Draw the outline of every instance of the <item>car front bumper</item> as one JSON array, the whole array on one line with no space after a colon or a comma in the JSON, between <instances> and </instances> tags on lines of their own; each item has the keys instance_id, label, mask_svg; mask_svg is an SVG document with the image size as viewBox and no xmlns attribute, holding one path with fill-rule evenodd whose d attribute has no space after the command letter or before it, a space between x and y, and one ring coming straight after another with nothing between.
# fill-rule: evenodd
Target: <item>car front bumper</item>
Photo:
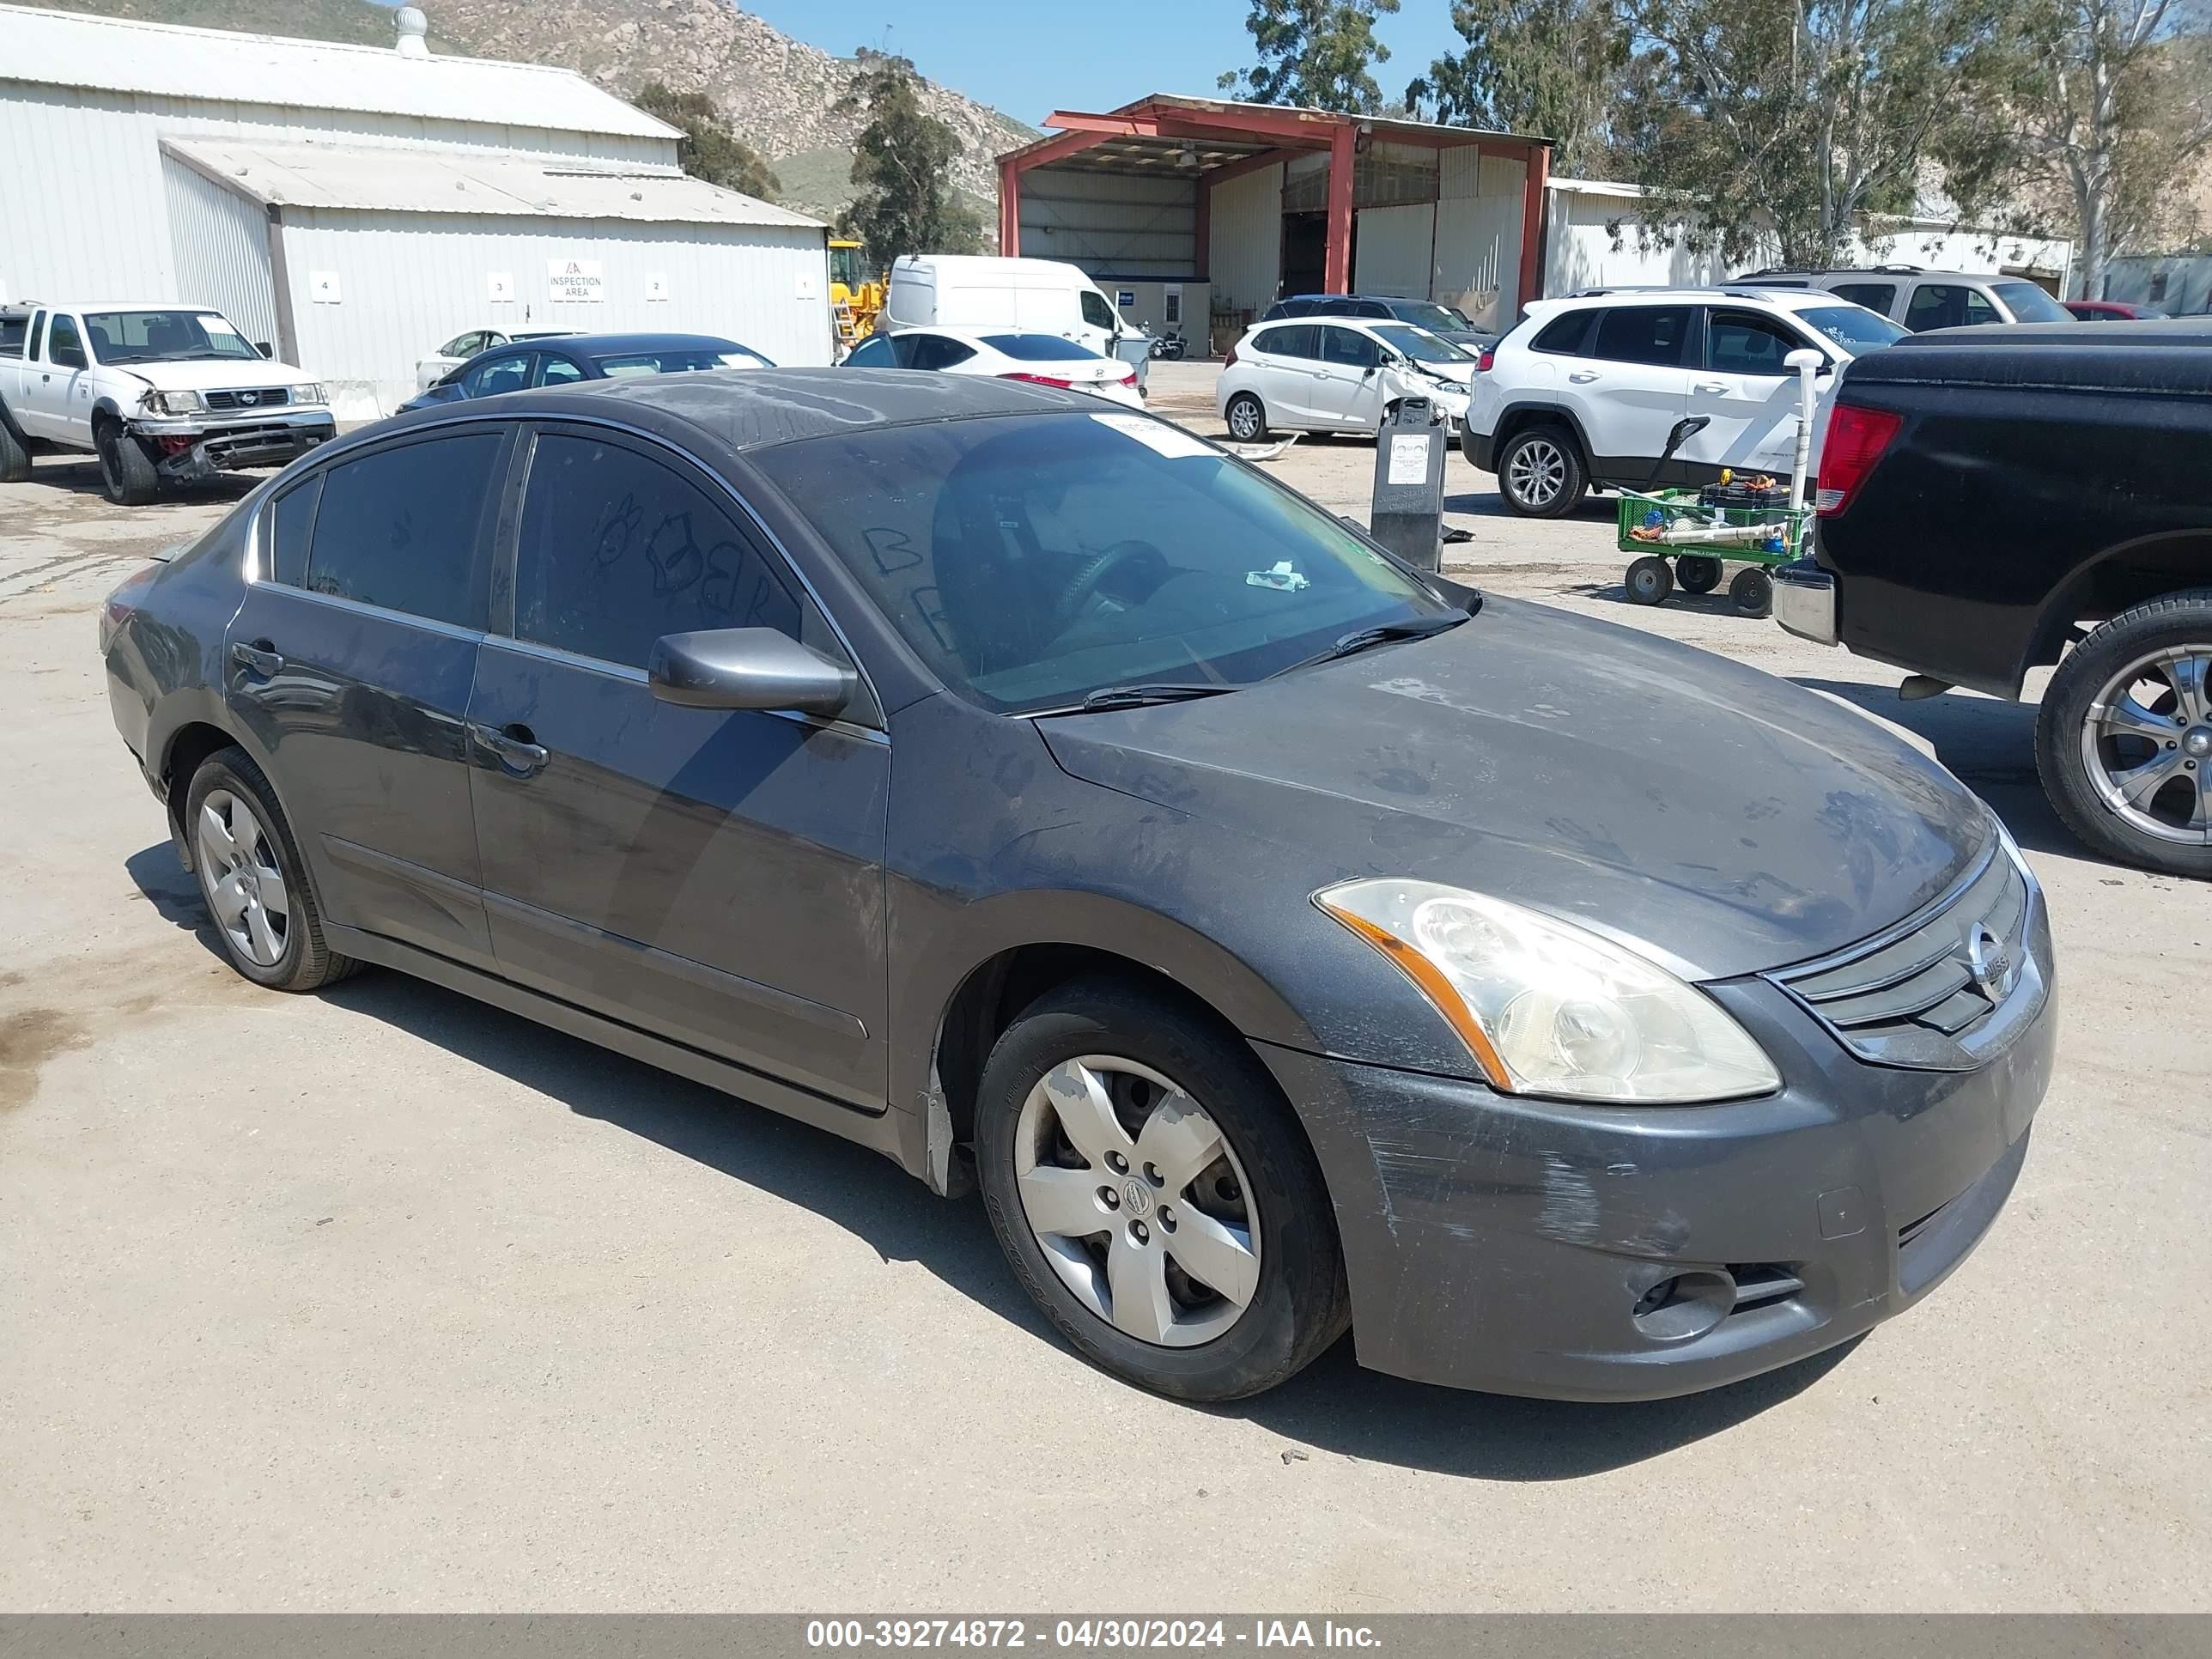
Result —
<instances>
[{"instance_id":1,"label":"car front bumper","mask_svg":"<svg viewBox=\"0 0 2212 1659\"><path fill-rule=\"evenodd\" d=\"M1832 646L1838 642L1837 579L1808 557L1775 567L1771 571L1773 617L1786 631L1818 643Z\"/></svg>"},{"instance_id":2,"label":"car front bumper","mask_svg":"<svg viewBox=\"0 0 2212 1659\"><path fill-rule=\"evenodd\" d=\"M132 419L128 428L150 445L158 472L173 481L205 481L228 469L280 465L336 437L335 420L328 408L315 406L292 411L272 411L238 421L212 422L198 417Z\"/></svg>"},{"instance_id":3,"label":"car front bumper","mask_svg":"<svg viewBox=\"0 0 2212 1659\"><path fill-rule=\"evenodd\" d=\"M1305 1121L1332 1191L1352 1294L1356 1352L1364 1365L1423 1382L1509 1394L1589 1401L1663 1398L1736 1382L1830 1349L1918 1302L1964 1259L1995 1219L2022 1168L2032 1120L2050 1079L2057 1026L2047 913L2034 893L2028 931L2040 1001L2002 1050L1974 1072L1922 1072L1860 1062L1790 995L1759 978L1708 988L1774 1058L1786 1086L1772 1097L1712 1106L1615 1108L1506 1097L1477 1085L1255 1044Z\"/></svg>"}]
</instances>

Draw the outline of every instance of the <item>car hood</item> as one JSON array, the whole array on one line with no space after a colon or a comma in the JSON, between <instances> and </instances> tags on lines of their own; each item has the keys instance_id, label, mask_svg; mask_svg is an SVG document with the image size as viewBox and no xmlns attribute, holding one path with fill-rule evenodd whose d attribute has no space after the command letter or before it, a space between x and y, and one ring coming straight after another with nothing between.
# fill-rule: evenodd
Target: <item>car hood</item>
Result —
<instances>
[{"instance_id":1,"label":"car hood","mask_svg":"<svg viewBox=\"0 0 2212 1659\"><path fill-rule=\"evenodd\" d=\"M1591 927L1694 981L1723 978L1825 955L1897 922L1944 891L1979 856L1994 832L1989 811L1952 776L1869 718L1817 694L1700 650L1540 605L1491 599L1469 623L1430 639L1383 647L1217 698L1038 721L1056 762L1073 775L1285 847L1298 882L1393 874L1462 884Z\"/></svg>"},{"instance_id":2,"label":"car hood","mask_svg":"<svg viewBox=\"0 0 2212 1659\"><path fill-rule=\"evenodd\" d=\"M299 386L309 383L312 378L295 367L271 360L202 360L108 365L116 371L140 378L156 389L165 391L204 391Z\"/></svg>"}]
</instances>

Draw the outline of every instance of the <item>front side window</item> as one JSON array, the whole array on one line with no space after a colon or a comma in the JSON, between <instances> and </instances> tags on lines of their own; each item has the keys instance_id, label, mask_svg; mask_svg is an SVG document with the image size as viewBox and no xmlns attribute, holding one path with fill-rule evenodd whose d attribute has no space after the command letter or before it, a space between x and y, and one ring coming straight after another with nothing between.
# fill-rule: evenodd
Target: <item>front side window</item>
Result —
<instances>
[{"instance_id":1,"label":"front side window","mask_svg":"<svg viewBox=\"0 0 2212 1659\"><path fill-rule=\"evenodd\" d=\"M1689 307L1620 307L1602 312L1591 355L1601 359L1630 363L1671 368L1682 366L1693 313Z\"/></svg>"},{"instance_id":2,"label":"front side window","mask_svg":"<svg viewBox=\"0 0 2212 1659\"><path fill-rule=\"evenodd\" d=\"M1375 367L1380 361L1380 352L1375 342L1365 335L1347 328L1329 326L1322 328L1322 359L1334 365L1364 370Z\"/></svg>"},{"instance_id":3,"label":"front side window","mask_svg":"<svg viewBox=\"0 0 2212 1659\"><path fill-rule=\"evenodd\" d=\"M1784 360L1790 352L1807 344L1803 340L1770 320L1751 313L1715 312L1711 318L1708 329L1706 365L1711 371L1736 374L1779 377L1788 373Z\"/></svg>"},{"instance_id":4,"label":"front side window","mask_svg":"<svg viewBox=\"0 0 2212 1659\"><path fill-rule=\"evenodd\" d=\"M483 335L479 331L462 335L449 341L439 349L437 356L458 359L465 359L482 349Z\"/></svg>"},{"instance_id":5,"label":"front side window","mask_svg":"<svg viewBox=\"0 0 2212 1659\"><path fill-rule=\"evenodd\" d=\"M951 689L985 708L1016 714L1066 708L1102 687L1163 680L1243 686L1306 659L1352 630L1384 623L1449 622L1455 614L1441 597L1304 499L1176 428L1139 414L1065 412L890 427L806 440L752 453L753 463L805 514L890 622Z\"/></svg>"},{"instance_id":6,"label":"front side window","mask_svg":"<svg viewBox=\"0 0 2212 1659\"><path fill-rule=\"evenodd\" d=\"M518 353L488 360L466 371L460 380L463 391L469 398L481 398L522 389L526 383L530 362L528 353Z\"/></svg>"},{"instance_id":7,"label":"front side window","mask_svg":"<svg viewBox=\"0 0 2212 1659\"><path fill-rule=\"evenodd\" d=\"M539 436L529 467L517 557L515 633L519 638L634 669L644 667L653 643L665 634L765 626L797 639L806 635L805 609L780 564L706 490L666 464L622 445L562 433Z\"/></svg>"},{"instance_id":8,"label":"front side window","mask_svg":"<svg viewBox=\"0 0 2212 1659\"><path fill-rule=\"evenodd\" d=\"M1913 291L1905 323L1911 332L2003 321L1994 305L1977 289L1957 284L1925 283Z\"/></svg>"},{"instance_id":9,"label":"front side window","mask_svg":"<svg viewBox=\"0 0 2212 1659\"><path fill-rule=\"evenodd\" d=\"M81 368L88 366L82 343L75 318L57 313L52 319L46 360L56 366Z\"/></svg>"},{"instance_id":10,"label":"front side window","mask_svg":"<svg viewBox=\"0 0 2212 1659\"><path fill-rule=\"evenodd\" d=\"M1082 316L1086 325L1099 328L1112 329L1117 326L1117 318L1113 309L1101 295L1093 290L1085 289L1079 292L1079 296Z\"/></svg>"},{"instance_id":11,"label":"front side window","mask_svg":"<svg viewBox=\"0 0 2212 1659\"><path fill-rule=\"evenodd\" d=\"M1390 307L1397 319L1435 332L1463 330L1472 326L1466 319L1444 306L1424 301L1401 301Z\"/></svg>"},{"instance_id":12,"label":"front side window","mask_svg":"<svg viewBox=\"0 0 2212 1659\"><path fill-rule=\"evenodd\" d=\"M320 502L315 514L305 585L311 590L471 629L483 627L478 574L483 523L504 440L496 433L476 431L385 448L327 469Z\"/></svg>"},{"instance_id":13,"label":"front side window","mask_svg":"<svg viewBox=\"0 0 2212 1659\"><path fill-rule=\"evenodd\" d=\"M1883 316L1854 305L1812 307L1796 313L1797 319L1855 356L1881 348L1905 337L1911 331Z\"/></svg>"},{"instance_id":14,"label":"front side window","mask_svg":"<svg viewBox=\"0 0 2212 1659\"><path fill-rule=\"evenodd\" d=\"M210 311L185 308L112 311L86 313L84 320L95 355L103 364L120 364L192 361L258 361L259 353L224 316Z\"/></svg>"}]
</instances>

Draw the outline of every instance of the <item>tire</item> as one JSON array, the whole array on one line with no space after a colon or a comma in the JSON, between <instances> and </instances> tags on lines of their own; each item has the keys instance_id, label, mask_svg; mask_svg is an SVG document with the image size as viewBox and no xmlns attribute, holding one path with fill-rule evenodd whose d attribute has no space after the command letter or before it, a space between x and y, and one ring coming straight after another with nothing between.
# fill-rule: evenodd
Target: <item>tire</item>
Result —
<instances>
[{"instance_id":1,"label":"tire","mask_svg":"<svg viewBox=\"0 0 2212 1659\"><path fill-rule=\"evenodd\" d=\"M313 991L354 973L361 964L327 948L319 906L295 836L264 775L243 750L232 746L209 757L191 775L183 823L193 847L195 872L223 952L240 975L270 988L292 992Z\"/></svg>"},{"instance_id":2,"label":"tire","mask_svg":"<svg viewBox=\"0 0 2212 1659\"><path fill-rule=\"evenodd\" d=\"M1675 583L1666 559L1657 556L1644 556L1635 560L1627 567L1624 575L1624 584L1631 602L1643 605L1656 605L1662 603L1670 596Z\"/></svg>"},{"instance_id":3,"label":"tire","mask_svg":"<svg viewBox=\"0 0 2212 1659\"><path fill-rule=\"evenodd\" d=\"M112 422L103 424L94 436L104 488L109 500L118 506L136 507L152 503L160 493L159 475L140 441Z\"/></svg>"},{"instance_id":4,"label":"tire","mask_svg":"<svg viewBox=\"0 0 2212 1659\"><path fill-rule=\"evenodd\" d=\"M2097 628L2059 664L2043 697L2036 727L2037 766L2045 793L2064 823L2087 846L2112 860L2179 876L2212 878L2212 831L2189 830L2190 817L2203 818L2212 803L2206 769L2212 766L2212 696L2203 690L2203 677L2212 670L2212 588L2175 593L2132 607ZM2120 730L2094 712L2103 707L2121 714L2130 729ZM2130 791L2149 790L2130 800Z\"/></svg>"},{"instance_id":5,"label":"tire","mask_svg":"<svg viewBox=\"0 0 2212 1659\"><path fill-rule=\"evenodd\" d=\"M1723 563L1719 559L1710 556L1686 555L1676 557L1674 568L1674 580L1685 592L1700 596L1710 592L1718 586L1723 574Z\"/></svg>"},{"instance_id":6,"label":"tire","mask_svg":"<svg viewBox=\"0 0 2212 1659\"><path fill-rule=\"evenodd\" d=\"M1215 1402L1254 1395L1288 1380L1329 1346L1349 1325L1348 1291L1328 1194L1304 1133L1260 1063L1234 1036L1184 1005L1115 979L1087 979L1050 991L1023 1012L993 1047L977 1095L975 1141L983 1197L1000 1243L1029 1295L1079 1353L1115 1376L1177 1400ZM1203 1159L1215 1146L1222 1149L1188 1180L1172 1164L1158 1171L1146 1152ZM1113 1112L1059 1112L1057 1100L1113 1103ZM1098 1226L1084 1237L1048 1227L1054 1202L1073 1227ZM1162 1108L1164 1081L1196 1109ZM1230 1291L1211 1291L1197 1275L1214 1270ZM1112 1288L1124 1270L1134 1275L1117 1297ZM1249 1253L1221 1247L1249 1237ZM1074 1083L1086 1073L1105 1094Z\"/></svg>"},{"instance_id":7,"label":"tire","mask_svg":"<svg viewBox=\"0 0 2212 1659\"><path fill-rule=\"evenodd\" d=\"M1587 473L1576 438L1565 428L1555 424L1525 428L1515 433L1498 451L1496 465L1501 496L1510 511L1520 516L1550 519L1562 518L1579 505L1588 489Z\"/></svg>"},{"instance_id":8,"label":"tire","mask_svg":"<svg viewBox=\"0 0 2212 1659\"><path fill-rule=\"evenodd\" d=\"M1267 441L1269 433L1264 406L1255 395L1245 392L1233 396L1224 411L1231 438L1239 442L1250 443Z\"/></svg>"},{"instance_id":9,"label":"tire","mask_svg":"<svg viewBox=\"0 0 2212 1659\"><path fill-rule=\"evenodd\" d=\"M0 484L26 482L32 477L32 461L29 453L3 410L0 410Z\"/></svg>"},{"instance_id":10,"label":"tire","mask_svg":"<svg viewBox=\"0 0 2212 1659\"><path fill-rule=\"evenodd\" d=\"M1771 578L1765 569L1754 568L1741 570L1730 583L1728 593L1737 612L1748 617L1765 617L1771 614L1772 600L1772 586Z\"/></svg>"}]
</instances>

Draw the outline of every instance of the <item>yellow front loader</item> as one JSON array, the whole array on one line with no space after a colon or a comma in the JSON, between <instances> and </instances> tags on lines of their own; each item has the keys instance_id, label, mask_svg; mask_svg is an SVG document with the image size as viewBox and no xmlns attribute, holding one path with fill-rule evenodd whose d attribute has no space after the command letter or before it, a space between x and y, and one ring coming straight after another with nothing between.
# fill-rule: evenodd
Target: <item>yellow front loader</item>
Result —
<instances>
[{"instance_id":1,"label":"yellow front loader","mask_svg":"<svg viewBox=\"0 0 2212 1659\"><path fill-rule=\"evenodd\" d=\"M866 275L861 258L861 245L856 240L833 237L830 241L830 298L841 352L847 352L874 331L884 309L887 289L884 274Z\"/></svg>"}]
</instances>

